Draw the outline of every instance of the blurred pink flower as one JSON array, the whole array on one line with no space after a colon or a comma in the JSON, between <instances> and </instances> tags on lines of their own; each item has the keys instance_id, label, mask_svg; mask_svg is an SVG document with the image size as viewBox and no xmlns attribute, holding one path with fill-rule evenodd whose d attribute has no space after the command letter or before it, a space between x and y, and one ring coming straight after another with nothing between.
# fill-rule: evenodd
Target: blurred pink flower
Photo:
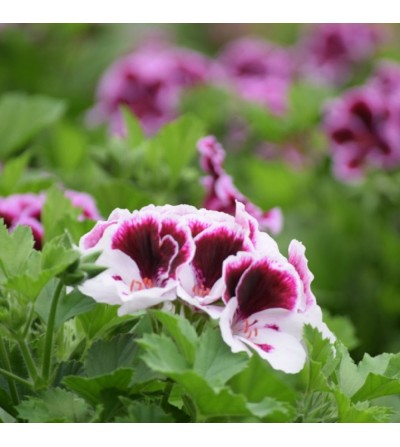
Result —
<instances>
[{"instance_id":1,"label":"blurred pink flower","mask_svg":"<svg viewBox=\"0 0 400 447\"><path fill-rule=\"evenodd\" d=\"M95 124L105 122L109 123L111 134L124 135L124 125L120 108L124 106L128 107L139 120L147 134L153 134L164 124L174 119L177 115L180 96L183 90L205 82L208 76L209 64L207 58L198 53L187 49L152 44L154 45L144 45L136 51L115 61L107 70L100 81L97 90L97 105L89 112L88 119L90 123Z\"/></svg>"},{"instance_id":2,"label":"blurred pink flower","mask_svg":"<svg viewBox=\"0 0 400 447\"><path fill-rule=\"evenodd\" d=\"M324 84L340 84L344 82L348 79L355 64L366 60L373 55L383 37L381 32L376 26L369 24L331 23L313 25L297 47L298 60L301 71L312 79Z\"/></svg>"},{"instance_id":3,"label":"blurred pink flower","mask_svg":"<svg viewBox=\"0 0 400 447\"><path fill-rule=\"evenodd\" d=\"M281 114L285 112L287 105L287 92L290 85L293 70L289 52L283 48L276 47L265 41L253 38L241 38L231 43L222 51L217 60L214 72L215 81L223 86L227 85L235 92L244 99L260 103L276 114Z\"/></svg>"},{"instance_id":4,"label":"blurred pink flower","mask_svg":"<svg viewBox=\"0 0 400 447\"><path fill-rule=\"evenodd\" d=\"M2 218L7 228L12 231L19 225L29 226L31 228L35 243L34 247L38 250L42 249L44 232L41 220L41 215L43 206L46 200L46 194L43 192L38 194L29 193L21 194L16 194L5 197L0 197L0 218ZM97 210L95 203L92 197L85 193L68 190L64 193L71 201L74 207L82 209L82 213L80 219L89 219L96 220L100 218L100 214Z\"/></svg>"},{"instance_id":5,"label":"blurred pink flower","mask_svg":"<svg viewBox=\"0 0 400 447\"><path fill-rule=\"evenodd\" d=\"M357 180L363 177L365 170L370 167L390 169L400 165L400 99L400 79L396 67L392 66L389 70L380 68L375 76L370 79L365 85L345 92L342 97L328 103L324 125L331 143L331 149L334 165L334 172L337 177L345 181Z\"/></svg>"}]
</instances>

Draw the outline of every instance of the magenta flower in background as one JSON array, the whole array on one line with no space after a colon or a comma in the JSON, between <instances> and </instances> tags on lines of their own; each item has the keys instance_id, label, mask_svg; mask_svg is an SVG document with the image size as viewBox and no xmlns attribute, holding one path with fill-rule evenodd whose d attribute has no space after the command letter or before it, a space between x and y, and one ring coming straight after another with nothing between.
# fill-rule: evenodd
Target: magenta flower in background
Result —
<instances>
[{"instance_id":1,"label":"magenta flower in background","mask_svg":"<svg viewBox=\"0 0 400 447\"><path fill-rule=\"evenodd\" d=\"M327 134L330 139L334 173L341 180L348 181L361 179L368 167L390 169L400 165L400 129L399 125L400 113L400 79L396 70L393 66L388 70L382 69L363 86L349 90L342 97L328 103L324 123Z\"/></svg>"},{"instance_id":2,"label":"magenta flower in background","mask_svg":"<svg viewBox=\"0 0 400 447\"><path fill-rule=\"evenodd\" d=\"M3 218L4 223L9 230L12 231L19 225L23 225L31 227L35 243L35 248L39 250L42 246L43 236L43 227L40 220L42 207L45 201L45 196L43 193L39 194L28 193L24 194L16 194L6 197L0 197L0 218Z\"/></svg>"},{"instance_id":3,"label":"magenta flower in background","mask_svg":"<svg viewBox=\"0 0 400 447\"><path fill-rule=\"evenodd\" d=\"M209 62L204 56L194 51L181 48L169 47L159 44L145 45L134 52L117 60L104 74L97 89L97 104L90 112L88 116L89 122L96 124L103 122L109 123L110 131L115 135L124 135L124 126L120 109L121 106L127 106L139 120L147 134L153 134L164 124L177 117L180 96L183 90L205 82L208 76Z\"/></svg>"},{"instance_id":4,"label":"magenta flower in background","mask_svg":"<svg viewBox=\"0 0 400 447\"><path fill-rule=\"evenodd\" d=\"M224 87L228 86L233 91L244 99L260 103L276 114L281 114L285 112L287 105L287 92L290 85L293 70L289 52L283 48L275 46L263 40L248 38L241 38L229 44L221 53L217 59L215 70L215 81Z\"/></svg>"},{"instance_id":5,"label":"magenta flower in background","mask_svg":"<svg viewBox=\"0 0 400 447\"><path fill-rule=\"evenodd\" d=\"M347 81L355 64L365 61L374 54L383 37L381 32L376 26L369 24L330 23L310 26L309 32L304 37L296 49L298 55L299 71L314 80L324 84L340 84Z\"/></svg>"},{"instance_id":6,"label":"magenta flower in background","mask_svg":"<svg viewBox=\"0 0 400 447\"><path fill-rule=\"evenodd\" d=\"M72 204L75 208L79 208L83 211L79 218L82 220L86 219L97 220L101 219L101 216L98 211L93 197L88 194L83 192L79 192L72 190L65 190L65 196L70 199Z\"/></svg>"},{"instance_id":7,"label":"magenta flower in background","mask_svg":"<svg viewBox=\"0 0 400 447\"><path fill-rule=\"evenodd\" d=\"M221 211L234 216L236 209L236 201L243 203L246 211L258 221L262 230L267 230L274 234L278 234L282 230L283 219L281 211L278 207L267 211L263 211L248 199L234 186L232 177L227 174L223 168L223 164L225 152L214 136L208 136L198 141L198 149L200 153L200 165L207 175L202 181L206 191L206 196L203 202L204 207L211 210Z\"/></svg>"},{"instance_id":8,"label":"magenta flower in background","mask_svg":"<svg viewBox=\"0 0 400 447\"><path fill-rule=\"evenodd\" d=\"M38 194L28 193L11 195L7 197L0 197L0 218L2 218L7 228L12 231L19 225L29 226L31 228L35 243L34 247L38 250L42 249L44 232L41 220L41 214L43 206L46 200L46 194L43 192ZM87 219L98 220L100 216L92 197L85 193L68 190L64 193L71 201L74 207L81 209L82 213L79 218L82 220Z\"/></svg>"}]
</instances>

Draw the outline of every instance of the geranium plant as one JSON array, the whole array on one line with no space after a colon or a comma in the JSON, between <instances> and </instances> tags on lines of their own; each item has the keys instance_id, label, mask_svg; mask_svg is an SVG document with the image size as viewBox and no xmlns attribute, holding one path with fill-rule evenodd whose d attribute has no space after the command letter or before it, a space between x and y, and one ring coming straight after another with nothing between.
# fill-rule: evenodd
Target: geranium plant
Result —
<instances>
[{"instance_id":1,"label":"geranium plant","mask_svg":"<svg viewBox=\"0 0 400 447\"><path fill-rule=\"evenodd\" d=\"M7 92L0 97L0 422L398 422L400 386L399 274L399 131L398 121L399 64L376 60L384 54L400 59L396 44L381 26L364 24L324 24L293 28L273 39L256 30L224 35L223 25L192 25L199 35L178 26L131 40L130 28L83 24L79 27L36 25L0 27L0 86Z\"/></svg>"}]
</instances>

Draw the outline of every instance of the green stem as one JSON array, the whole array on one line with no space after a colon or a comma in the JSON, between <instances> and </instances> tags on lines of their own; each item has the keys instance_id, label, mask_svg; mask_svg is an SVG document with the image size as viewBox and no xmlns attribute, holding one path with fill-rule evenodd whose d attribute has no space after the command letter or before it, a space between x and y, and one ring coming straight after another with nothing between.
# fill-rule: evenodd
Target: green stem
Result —
<instances>
[{"instance_id":1,"label":"green stem","mask_svg":"<svg viewBox=\"0 0 400 447\"><path fill-rule=\"evenodd\" d=\"M60 281L58 284L54 294L50 309L46 332L44 354L43 356L42 373L43 378L46 382L49 378L51 369L51 357L53 340L55 323L56 314L58 305L61 295L63 288L63 283Z\"/></svg>"},{"instance_id":2,"label":"green stem","mask_svg":"<svg viewBox=\"0 0 400 447\"><path fill-rule=\"evenodd\" d=\"M15 381L16 381L30 388L34 387L33 386L33 384L29 381L22 378L2 368L0 368L0 375L1 375L13 381L15 387Z\"/></svg>"},{"instance_id":3,"label":"green stem","mask_svg":"<svg viewBox=\"0 0 400 447\"><path fill-rule=\"evenodd\" d=\"M35 362L33 358L30 350L25 340L19 340L19 346L29 374L34 383L37 382L39 376Z\"/></svg>"},{"instance_id":4,"label":"green stem","mask_svg":"<svg viewBox=\"0 0 400 447\"><path fill-rule=\"evenodd\" d=\"M165 386L162 400L161 405L162 408L168 406L168 402L170 395L172 389L174 384L172 381L168 380Z\"/></svg>"},{"instance_id":5,"label":"green stem","mask_svg":"<svg viewBox=\"0 0 400 447\"><path fill-rule=\"evenodd\" d=\"M26 324L21 337L22 339L26 339L32 322L32 319L34 311L34 308L31 304Z\"/></svg>"},{"instance_id":6,"label":"green stem","mask_svg":"<svg viewBox=\"0 0 400 447\"><path fill-rule=\"evenodd\" d=\"M11 374L13 374L12 371L11 364L9 359L9 355L7 347L4 342L2 338L0 336L0 358L7 371ZM14 379L8 376L7 380L12 400L16 406L19 402L19 398L18 393ZM1 370L4 371L6 370Z\"/></svg>"}]
</instances>

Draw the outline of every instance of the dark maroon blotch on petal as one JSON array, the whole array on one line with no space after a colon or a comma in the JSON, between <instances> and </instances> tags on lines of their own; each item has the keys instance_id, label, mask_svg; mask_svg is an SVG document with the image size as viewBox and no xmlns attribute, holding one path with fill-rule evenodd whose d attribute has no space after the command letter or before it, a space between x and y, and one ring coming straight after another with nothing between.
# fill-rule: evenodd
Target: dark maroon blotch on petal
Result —
<instances>
[{"instance_id":1,"label":"dark maroon blotch on petal","mask_svg":"<svg viewBox=\"0 0 400 447\"><path fill-rule=\"evenodd\" d=\"M271 263L271 261L266 258L256 262L245 271L237 287L236 293L240 315L243 318L247 318L253 314L267 309L276 308L293 309L297 300L297 290L295 278L286 271L277 270Z\"/></svg>"}]
</instances>

